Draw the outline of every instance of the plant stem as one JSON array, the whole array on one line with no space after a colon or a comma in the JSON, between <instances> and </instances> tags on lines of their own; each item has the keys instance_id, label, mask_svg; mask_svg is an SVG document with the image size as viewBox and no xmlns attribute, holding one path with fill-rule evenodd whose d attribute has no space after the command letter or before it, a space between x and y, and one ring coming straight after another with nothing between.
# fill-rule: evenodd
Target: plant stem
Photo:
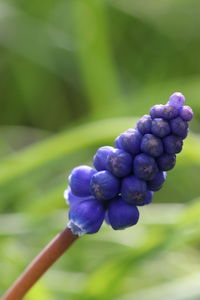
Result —
<instances>
[{"instance_id":1,"label":"plant stem","mask_svg":"<svg viewBox=\"0 0 200 300\"><path fill-rule=\"evenodd\" d=\"M23 273L3 296L0 300L20 300L37 281L49 268L53 264L71 245L79 236L74 235L69 228L67 228L57 235L53 239L41 252L31 263Z\"/></svg>"}]
</instances>

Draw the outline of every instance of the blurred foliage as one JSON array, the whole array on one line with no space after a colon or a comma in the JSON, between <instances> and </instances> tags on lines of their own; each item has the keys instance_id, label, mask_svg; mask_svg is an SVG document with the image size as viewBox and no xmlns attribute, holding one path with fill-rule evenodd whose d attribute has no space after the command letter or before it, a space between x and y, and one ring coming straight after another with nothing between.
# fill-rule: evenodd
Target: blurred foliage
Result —
<instances>
[{"instance_id":1,"label":"blurred foliage","mask_svg":"<svg viewBox=\"0 0 200 300\"><path fill-rule=\"evenodd\" d=\"M147 112L152 104L166 102L168 96L175 91L182 91L195 112L195 118L191 125L192 132L185 143L184 152L178 156L177 167L169 173L165 187L155 195L154 204L141 209L141 220L137 226L117 233L105 225L97 235L83 237L50 269L25 298L29 300L38 299L101 300L105 299L128 300L156 300L160 299L187 300L196 300L200 298L199 282L200 204L199 176L200 172L200 101L200 62L199 58L200 46L200 3L196 0L164 0L159 2L154 0L86 0L50 1L0 0L0 89L1 93L0 132L0 294L6 289L47 242L67 224L67 209L62 195L70 169L79 164L91 164L91 159L98 145L113 144L113 139L126 128L133 127L138 116Z\"/></svg>"}]
</instances>

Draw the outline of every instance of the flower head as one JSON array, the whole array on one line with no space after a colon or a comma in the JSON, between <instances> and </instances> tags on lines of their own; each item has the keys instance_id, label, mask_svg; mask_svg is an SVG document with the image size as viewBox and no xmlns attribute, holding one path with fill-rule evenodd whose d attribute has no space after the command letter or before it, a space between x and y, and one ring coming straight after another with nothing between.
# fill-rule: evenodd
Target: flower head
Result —
<instances>
[{"instance_id":1,"label":"flower head","mask_svg":"<svg viewBox=\"0 0 200 300\"><path fill-rule=\"evenodd\" d=\"M86 233L90 234L95 233L99 230L104 220L115 230L123 229L137 224L139 217L139 211L137 207L152 203L154 192L160 190L166 180L166 171L173 169L176 163L176 154L182 151L183 141L187 136L188 132L188 122L192 120L193 116L193 110L188 106L184 106L185 99L183 95L177 92L171 95L167 104L161 104L153 106L150 111L150 115L144 115L137 123L136 128L130 128L118 136L115 141L115 147L105 146L99 148L96 153L93 159L94 169L88 166L80 166L73 169L69 177L69 187L65 191L64 196L67 200L70 207L69 214L69 222L68 226L74 234L82 235Z\"/></svg>"}]
</instances>

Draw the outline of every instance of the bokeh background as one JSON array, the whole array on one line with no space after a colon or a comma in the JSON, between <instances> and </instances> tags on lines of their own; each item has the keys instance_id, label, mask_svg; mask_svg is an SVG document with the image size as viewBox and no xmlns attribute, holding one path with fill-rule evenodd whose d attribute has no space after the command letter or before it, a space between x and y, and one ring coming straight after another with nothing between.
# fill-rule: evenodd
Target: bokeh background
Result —
<instances>
[{"instance_id":1,"label":"bokeh background","mask_svg":"<svg viewBox=\"0 0 200 300\"><path fill-rule=\"evenodd\" d=\"M0 184L0 290L2 294L31 260L57 232L63 229L67 222L67 207L62 197L70 169L79 164L90 164L96 149L101 145L113 145L114 138L121 132L129 127L134 127L136 118L149 111L151 106L157 103L165 103L172 92L179 91L184 92L188 104L194 109L195 117L191 125L191 133L185 144L184 152L178 156L177 167L169 172L168 179L163 189L155 195L154 204L141 209L141 218L138 225L124 231L115 232L105 225L98 234L81 238L46 274L24 299L31 300L94 299L139 300L195 300L200 298L200 159L200 17L200 2L196 0L69 0L29 1L0 0Z\"/></svg>"}]
</instances>

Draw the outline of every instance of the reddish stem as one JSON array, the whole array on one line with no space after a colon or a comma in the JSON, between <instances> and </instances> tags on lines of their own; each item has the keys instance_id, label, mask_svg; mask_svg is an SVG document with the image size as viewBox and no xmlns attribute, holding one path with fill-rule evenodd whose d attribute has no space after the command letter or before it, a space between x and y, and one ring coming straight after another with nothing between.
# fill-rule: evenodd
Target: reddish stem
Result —
<instances>
[{"instance_id":1,"label":"reddish stem","mask_svg":"<svg viewBox=\"0 0 200 300\"><path fill-rule=\"evenodd\" d=\"M70 229L66 228L66 229L56 236L41 252L31 263L23 273L3 296L0 300L20 300L37 281L49 268L53 264L71 245L78 237L72 233Z\"/></svg>"}]
</instances>

